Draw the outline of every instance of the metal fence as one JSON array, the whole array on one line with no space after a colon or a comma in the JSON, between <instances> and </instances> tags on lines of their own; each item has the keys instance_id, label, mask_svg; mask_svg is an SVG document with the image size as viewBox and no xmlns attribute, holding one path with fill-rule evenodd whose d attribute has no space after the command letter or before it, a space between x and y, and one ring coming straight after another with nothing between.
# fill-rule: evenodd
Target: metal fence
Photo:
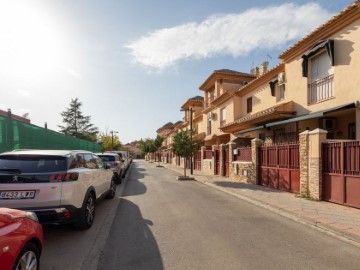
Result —
<instances>
[{"instance_id":1,"label":"metal fence","mask_svg":"<svg viewBox=\"0 0 360 270\"><path fill-rule=\"evenodd\" d=\"M240 147L242 148L237 148L237 154L234 154L233 160L235 161L239 161L250 162L252 161L252 148L250 147Z\"/></svg>"},{"instance_id":2,"label":"metal fence","mask_svg":"<svg viewBox=\"0 0 360 270\"><path fill-rule=\"evenodd\" d=\"M10 151L16 149L51 149L86 150L94 152L101 152L101 146L96 143L65 135L61 133L17 120L10 117L0 116L0 152Z\"/></svg>"},{"instance_id":3,"label":"metal fence","mask_svg":"<svg viewBox=\"0 0 360 270\"><path fill-rule=\"evenodd\" d=\"M204 153L204 159L212 159L213 155L213 151L211 150L205 150Z\"/></svg>"}]
</instances>

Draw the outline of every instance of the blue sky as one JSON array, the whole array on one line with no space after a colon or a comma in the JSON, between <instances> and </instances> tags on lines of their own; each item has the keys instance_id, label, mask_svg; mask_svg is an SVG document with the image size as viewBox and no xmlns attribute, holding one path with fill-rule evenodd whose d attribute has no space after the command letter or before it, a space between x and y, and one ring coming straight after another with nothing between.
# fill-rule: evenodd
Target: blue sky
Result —
<instances>
[{"instance_id":1,"label":"blue sky","mask_svg":"<svg viewBox=\"0 0 360 270\"><path fill-rule=\"evenodd\" d=\"M278 63L277 55L317 26L353 2L349 0L288 1L184 0L180 1L168 0L51 0L0 0L0 109L12 109L13 113L20 115L28 113L32 123L42 127L46 121L50 129L57 130L62 123L60 113L68 107L71 99L78 97L83 104L82 110L85 115L90 115L93 123L103 132L118 131L120 140L125 143L138 139L156 136L156 130L165 123L181 120L183 115L179 108L189 98L204 93L197 89L214 70L226 68L246 72L269 58L271 67Z\"/></svg>"}]
</instances>

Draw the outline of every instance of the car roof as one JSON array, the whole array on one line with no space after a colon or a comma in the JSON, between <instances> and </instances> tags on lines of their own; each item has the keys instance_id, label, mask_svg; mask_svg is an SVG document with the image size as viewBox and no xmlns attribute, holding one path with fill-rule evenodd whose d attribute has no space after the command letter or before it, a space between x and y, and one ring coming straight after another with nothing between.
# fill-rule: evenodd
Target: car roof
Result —
<instances>
[{"instance_id":1,"label":"car roof","mask_svg":"<svg viewBox=\"0 0 360 270\"><path fill-rule=\"evenodd\" d=\"M91 152L84 150L45 150L27 149L28 150L21 149L23 150L19 150L10 152L1 153L0 156L3 155L51 155L62 156L66 156L70 154L83 153L91 153Z\"/></svg>"},{"instance_id":2,"label":"car roof","mask_svg":"<svg viewBox=\"0 0 360 270\"><path fill-rule=\"evenodd\" d=\"M118 154L117 153L109 152L105 152L101 153L97 153L95 154L99 156L103 155L107 155L118 156Z\"/></svg>"}]
</instances>

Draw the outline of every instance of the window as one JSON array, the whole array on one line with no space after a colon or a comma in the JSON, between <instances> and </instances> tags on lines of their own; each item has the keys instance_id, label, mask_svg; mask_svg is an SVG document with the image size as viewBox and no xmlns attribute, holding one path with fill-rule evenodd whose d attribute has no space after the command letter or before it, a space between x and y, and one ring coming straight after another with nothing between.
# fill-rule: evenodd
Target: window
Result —
<instances>
[{"instance_id":1,"label":"window","mask_svg":"<svg viewBox=\"0 0 360 270\"><path fill-rule=\"evenodd\" d=\"M224 126L226 123L226 107L224 107L220 109L220 127Z\"/></svg>"},{"instance_id":2,"label":"window","mask_svg":"<svg viewBox=\"0 0 360 270\"><path fill-rule=\"evenodd\" d=\"M350 123L348 126L348 139L352 140L356 140L356 124L354 123Z\"/></svg>"},{"instance_id":3,"label":"window","mask_svg":"<svg viewBox=\"0 0 360 270\"><path fill-rule=\"evenodd\" d=\"M309 104L312 104L329 99L329 98L333 97L333 69L331 64L331 60L325 50L319 54L316 55L310 59L309 68L310 66L309 87Z\"/></svg>"},{"instance_id":4,"label":"window","mask_svg":"<svg viewBox=\"0 0 360 270\"><path fill-rule=\"evenodd\" d=\"M247 113L253 112L252 111L252 97L249 97L247 100Z\"/></svg>"},{"instance_id":5,"label":"window","mask_svg":"<svg viewBox=\"0 0 360 270\"><path fill-rule=\"evenodd\" d=\"M95 157L97 158L95 158L97 166L99 169L104 169L105 165L104 167L104 163L102 159L100 158ZM116 159L117 161L119 160L117 159Z\"/></svg>"},{"instance_id":6,"label":"window","mask_svg":"<svg viewBox=\"0 0 360 270\"><path fill-rule=\"evenodd\" d=\"M285 84L280 84L282 85L277 85L276 92L276 100L277 102L282 101L284 100L285 96Z\"/></svg>"},{"instance_id":7,"label":"window","mask_svg":"<svg viewBox=\"0 0 360 270\"><path fill-rule=\"evenodd\" d=\"M94 156L90 154L84 154L85 168L93 169L97 169L98 168L97 165L96 160Z\"/></svg>"},{"instance_id":8,"label":"window","mask_svg":"<svg viewBox=\"0 0 360 270\"><path fill-rule=\"evenodd\" d=\"M211 133L211 119L208 119L207 124L208 122L207 129L207 135L210 135Z\"/></svg>"}]
</instances>

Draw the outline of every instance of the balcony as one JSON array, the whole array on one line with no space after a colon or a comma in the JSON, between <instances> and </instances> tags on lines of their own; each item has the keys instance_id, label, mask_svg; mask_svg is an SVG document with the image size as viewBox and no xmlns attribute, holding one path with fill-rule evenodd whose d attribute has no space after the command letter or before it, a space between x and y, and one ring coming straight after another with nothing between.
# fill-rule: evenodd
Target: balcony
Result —
<instances>
[{"instance_id":1,"label":"balcony","mask_svg":"<svg viewBox=\"0 0 360 270\"><path fill-rule=\"evenodd\" d=\"M333 74L318 80L310 84L308 84L308 93L309 101L308 99L309 104L314 104L332 98L334 95L333 86L333 82L334 76Z\"/></svg>"}]
</instances>

